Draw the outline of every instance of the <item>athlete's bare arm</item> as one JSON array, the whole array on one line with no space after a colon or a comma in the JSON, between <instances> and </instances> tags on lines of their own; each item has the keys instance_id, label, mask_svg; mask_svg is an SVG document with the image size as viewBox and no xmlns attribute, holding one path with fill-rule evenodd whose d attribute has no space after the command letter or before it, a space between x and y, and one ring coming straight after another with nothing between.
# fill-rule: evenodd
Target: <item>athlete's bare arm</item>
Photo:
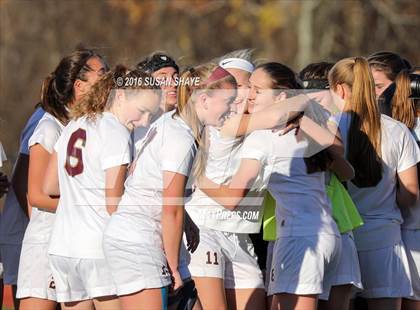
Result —
<instances>
[{"instance_id":1,"label":"athlete's bare arm","mask_svg":"<svg viewBox=\"0 0 420 310\"><path fill-rule=\"evenodd\" d=\"M54 151L51 157L46 171L44 180L43 185L43 191L46 195L55 196L59 196L60 194L59 186L58 173L58 166L57 153Z\"/></svg>"},{"instance_id":2,"label":"athlete's bare arm","mask_svg":"<svg viewBox=\"0 0 420 310\"><path fill-rule=\"evenodd\" d=\"M124 192L124 184L126 176L127 170L127 165L122 165L120 166L112 167L106 170L105 175L106 181L105 179L106 186L105 191L106 203L106 207L109 214L111 214L116 211L120 200Z\"/></svg>"},{"instance_id":3,"label":"athlete's bare arm","mask_svg":"<svg viewBox=\"0 0 420 310\"><path fill-rule=\"evenodd\" d=\"M205 176L201 177L198 183L199 188L207 195L221 205L230 210L234 210L238 206L242 199L248 193L259 173L261 168L261 163L254 159L242 159L238 170L232 178L231 184L217 184Z\"/></svg>"},{"instance_id":4,"label":"athlete's bare arm","mask_svg":"<svg viewBox=\"0 0 420 310\"><path fill-rule=\"evenodd\" d=\"M184 214L184 195L187 177L181 174L167 171L163 171L163 200L161 224L162 224L162 234L164 249L167 259L170 271L175 282L172 287L176 289L182 285L182 280L178 271L180 246L182 241Z\"/></svg>"},{"instance_id":5,"label":"athlete's bare arm","mask_svg":"<svg viewBox=\"0 0 420 310\"><path fill-rule=\"evenodd\" d=\"M43 181L45 180L46 172L48 165L51 160L54 161L53 157L38 143L30 148L29 170L28 179L28 201L31 206L52 211L56 210L58 203L58 198L52 198L52 196L44 193L43 188Z\"/></svg>"},{"instance_id":6,"label":"athlete's bare arm","mask_svg":"<svg viewBox=\"0 0 420 310\"><path fill-rule=\"evenodd\" d=\"M221 128L221 135L229 137L239 137L250 133L256 130L273 128L286 125L288 121L293 119L303 111L305 110L310 100L310 98L305 95L299 95L288 99L277 101L261 111L249 114L236 115L225 121L224 125Z\"/></svg>"}]
</instances>

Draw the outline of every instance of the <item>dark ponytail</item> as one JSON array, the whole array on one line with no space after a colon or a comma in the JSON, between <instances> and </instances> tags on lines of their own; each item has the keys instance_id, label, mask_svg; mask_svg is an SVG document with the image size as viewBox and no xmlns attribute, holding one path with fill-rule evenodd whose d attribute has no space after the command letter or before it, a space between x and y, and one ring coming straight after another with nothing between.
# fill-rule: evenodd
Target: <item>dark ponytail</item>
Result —
<instances>
[{"instance_id":1,"label":"dark ponytail","mask_svg":"<svg viewBox=\"0 0 420 310\"><path fill-rule=\"evenodd\" d=\"M43 82L41 98L41 107L47 112L51 114L63 123L67 123L69 116L67 107L74 99L74 84L77 79L84 81L86 81L86 73L92 70L87 63L90 58L97 57L103 61L102 57L94 51L89 49L80 49L67 56L62 59L56 68Z\"/></svg>"}]
</instances>

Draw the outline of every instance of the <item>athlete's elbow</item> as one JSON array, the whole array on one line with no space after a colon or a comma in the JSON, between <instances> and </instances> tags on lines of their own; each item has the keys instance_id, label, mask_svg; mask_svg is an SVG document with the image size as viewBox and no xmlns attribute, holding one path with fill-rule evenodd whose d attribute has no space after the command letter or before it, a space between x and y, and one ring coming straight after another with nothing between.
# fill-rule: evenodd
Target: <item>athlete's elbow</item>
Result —
<instances>
[{"instance_id":1,"label":"athlete's elbow","mask_svg":"<svg viewBox=\"0 0 420 310\"><path fill-rule=\"evenodd\" d=\"M34 207L37 207L42 205L42 193L37 192L33 191L28 191L28 196L27 194L28 202L29 204Z\"/></svg>"},{"instance_id":2,"label":"athlete's elbow","mask_svg":"<svg viewBox=\"0 0 420 310\"><path fill-rule=\"evenodd\" d=\"M162 229L164 230L176 228L182 230L184 219L184 211L182 207L176 206L163 206L162 210L161 219Z\"/></svg>"},{"instance_id":3,"label":"athlete's elbow","mask_svg":"<svg viewBox=\"0 0 420 310\"><path fill-rule=\"evenodd\" d=\"M42 190L45 195L52 196L57 196L59 195L59 191L56 186L52 186L54 185L49 183L51 182L45 181L43 185Z\"/></svg>"},{"instance_id":4,"label":"athlete's elbow","mask_svg":"<svg viewBox=\"0 0 420 310\"><path fill-rule=\"evenodd\" d=\"M184 207L179 205L163 205L162 210L162 218L172 219L179 218L183 218L184 214Z\"/></svg>"}]
</instances>

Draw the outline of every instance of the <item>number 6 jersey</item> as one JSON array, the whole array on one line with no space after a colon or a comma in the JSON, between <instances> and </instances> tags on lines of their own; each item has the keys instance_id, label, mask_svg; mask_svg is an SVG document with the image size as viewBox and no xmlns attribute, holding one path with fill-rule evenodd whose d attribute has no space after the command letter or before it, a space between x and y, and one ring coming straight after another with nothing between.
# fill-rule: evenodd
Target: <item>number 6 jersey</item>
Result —
<instances>
[{"instance_id":1,"label":"number 6 jersey","mask_svg":"<svg viewBox=\"0 0 420 310\"><path fill-rule=\"evenodd\" d=\"M86 258L97 259L104 258L102 247L102 240L103 230L110 217L106 209L105 196L105 173L107 169L129 163L131 157L129 144L130 140L130 134L127 128L123 126L111 112L105 112L94 121L84 117L71 121L64 129L54 148L57 153L60 194L59 204L56 213L56 218L49 246L49 254L78 258Z\"/></svg>"}]
</instances>

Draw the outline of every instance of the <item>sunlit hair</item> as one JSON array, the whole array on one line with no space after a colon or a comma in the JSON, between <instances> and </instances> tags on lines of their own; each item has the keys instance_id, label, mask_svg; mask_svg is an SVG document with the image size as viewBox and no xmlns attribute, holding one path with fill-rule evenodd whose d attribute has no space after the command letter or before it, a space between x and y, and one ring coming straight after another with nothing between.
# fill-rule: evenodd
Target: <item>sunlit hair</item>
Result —
<instances>
[{"instance_id":1,"label":"sunlit hair","mask_svg":"<svg viewBox=\"0 0 420 310\"><path fill-rule=\"evenodd\" d=\"M224 85L228 84L233 85L236 89L237 85L233 76L229 74L224 77L224 78L208 81L212 74L216 69L220 68L217 64L211 63L207 63L190 69L182 73L180 77L180 81L188 81L188 83L180 83L177 96L177 107L174 115L180 116L192 130L198 149L193 169L193 174L196 178L203 173L207 157L207 149L206 134L201 131L203 127L196 113L195 102L197 97L204 92L209 96L212 96L215 90L224 88Z\"/></svg>"},{"instance_id":2,"label":"sunlit hair","mask_svg":"<svg viewBox=\"0 0 420 310\"><path fill-rule=\"evenodd\" d=\"M73 105L71 109L71 118L76 119L85 116L91 120L95 120L97 116L101 114L112 106L115 100L115 90L122 89L133 90L150 89L155 91L160 97L160 87L151 83L132 83L129 81L144 81L151 80L151 76L143 71L137 70L130 70L122 65L117 65L114 69L108 72L104 75L94 84L86 95L78 102ZM126 92L127 96L135 95L130 91Z\"/></svg>"},{"instance_id":3,"label":"sunlit hair","mask_svg":"<svg viewBox=\"0 0 420 310\"><path fill-rule=\"evenodd\" d=\"M228 53L214 60L214 63L220 63L220 61L230 58L235 58L245 60L254 65L255 67L255 61L253 56L254 52L254 49L242 49L240 50L236 50Z\"/></svg>"},{"instance_id":4,"label":"sunlit hair","mask_svg":"<svg viewBox=\"0 0 420 310\"><path fill-rule=\"evenodd\" d=\"M416 106L416 100L408 97L411 96L411 92L409 70L402 70L396 78L394 82L396 86L394 94L392 100L392 117L397 120L405 124L409 129L413 129L416 123L416 113L417 115Z\"/></svg>"},{"instance_id":5,"label":"sunlit hair","mask_svg":"<svg viewBox=\"0 0 420 310\"><path fill-rule=\"evenodd\" d=\"M394 81L400 71L406 69L410 69L411 67L410 63L399 55L395 53L386 51L381 51L370 55L367 59L371 68L383 72L389 81Z\"/></svg>"},{"instance_id":6,"label":"sunlit hair","mask_svg":"<svg viewBox=\"0 0 420 310\"><path fill-rule=\"evenodd\" d=\"M92 70L87 63L91 58L97 58L102 61L106 68L106 64L101 55L90 49L78 49L69 55L63 58L55 69L43 82L41 93L41 105L43 109L65 124L69 120L68 109L68 105L74 101L75 97L74 88L74 84L77 79L84 81L86 81L86 73Z\"/></svg>"},{"instance_id":7,"label":"sunlit hair","mask_svg":"<svg viewBox=\"0 0 420 310\"><path fill-rule=\"evenodd\" d=\"M318 63L312 63L303 68L299 73L299 76L301 80L321 80L328 79L328 73L331 69L333 67L334 63L326 62L320 62Z\"/></svg>"},{"instance_id":8,"label":"sunlit hair","mask_svg":"<svg viewBox=\"0 0 420 310\"><path fill-rule=\"evenodd\" d=\"M339 84L344 84L351 88L351 97L346 104L346 111L351 114L351 121L348 139L348 159L355 169L355 178L351 181L359 187L365 187L374 186L378 184L382 177L381 146L381 118L378 105L376 101L374 81L369 66L368 61L362 57L356 57L342 59L333 66L329 73L329 83L331 88L335 90Z\"/></svg>"}]
</instances>

